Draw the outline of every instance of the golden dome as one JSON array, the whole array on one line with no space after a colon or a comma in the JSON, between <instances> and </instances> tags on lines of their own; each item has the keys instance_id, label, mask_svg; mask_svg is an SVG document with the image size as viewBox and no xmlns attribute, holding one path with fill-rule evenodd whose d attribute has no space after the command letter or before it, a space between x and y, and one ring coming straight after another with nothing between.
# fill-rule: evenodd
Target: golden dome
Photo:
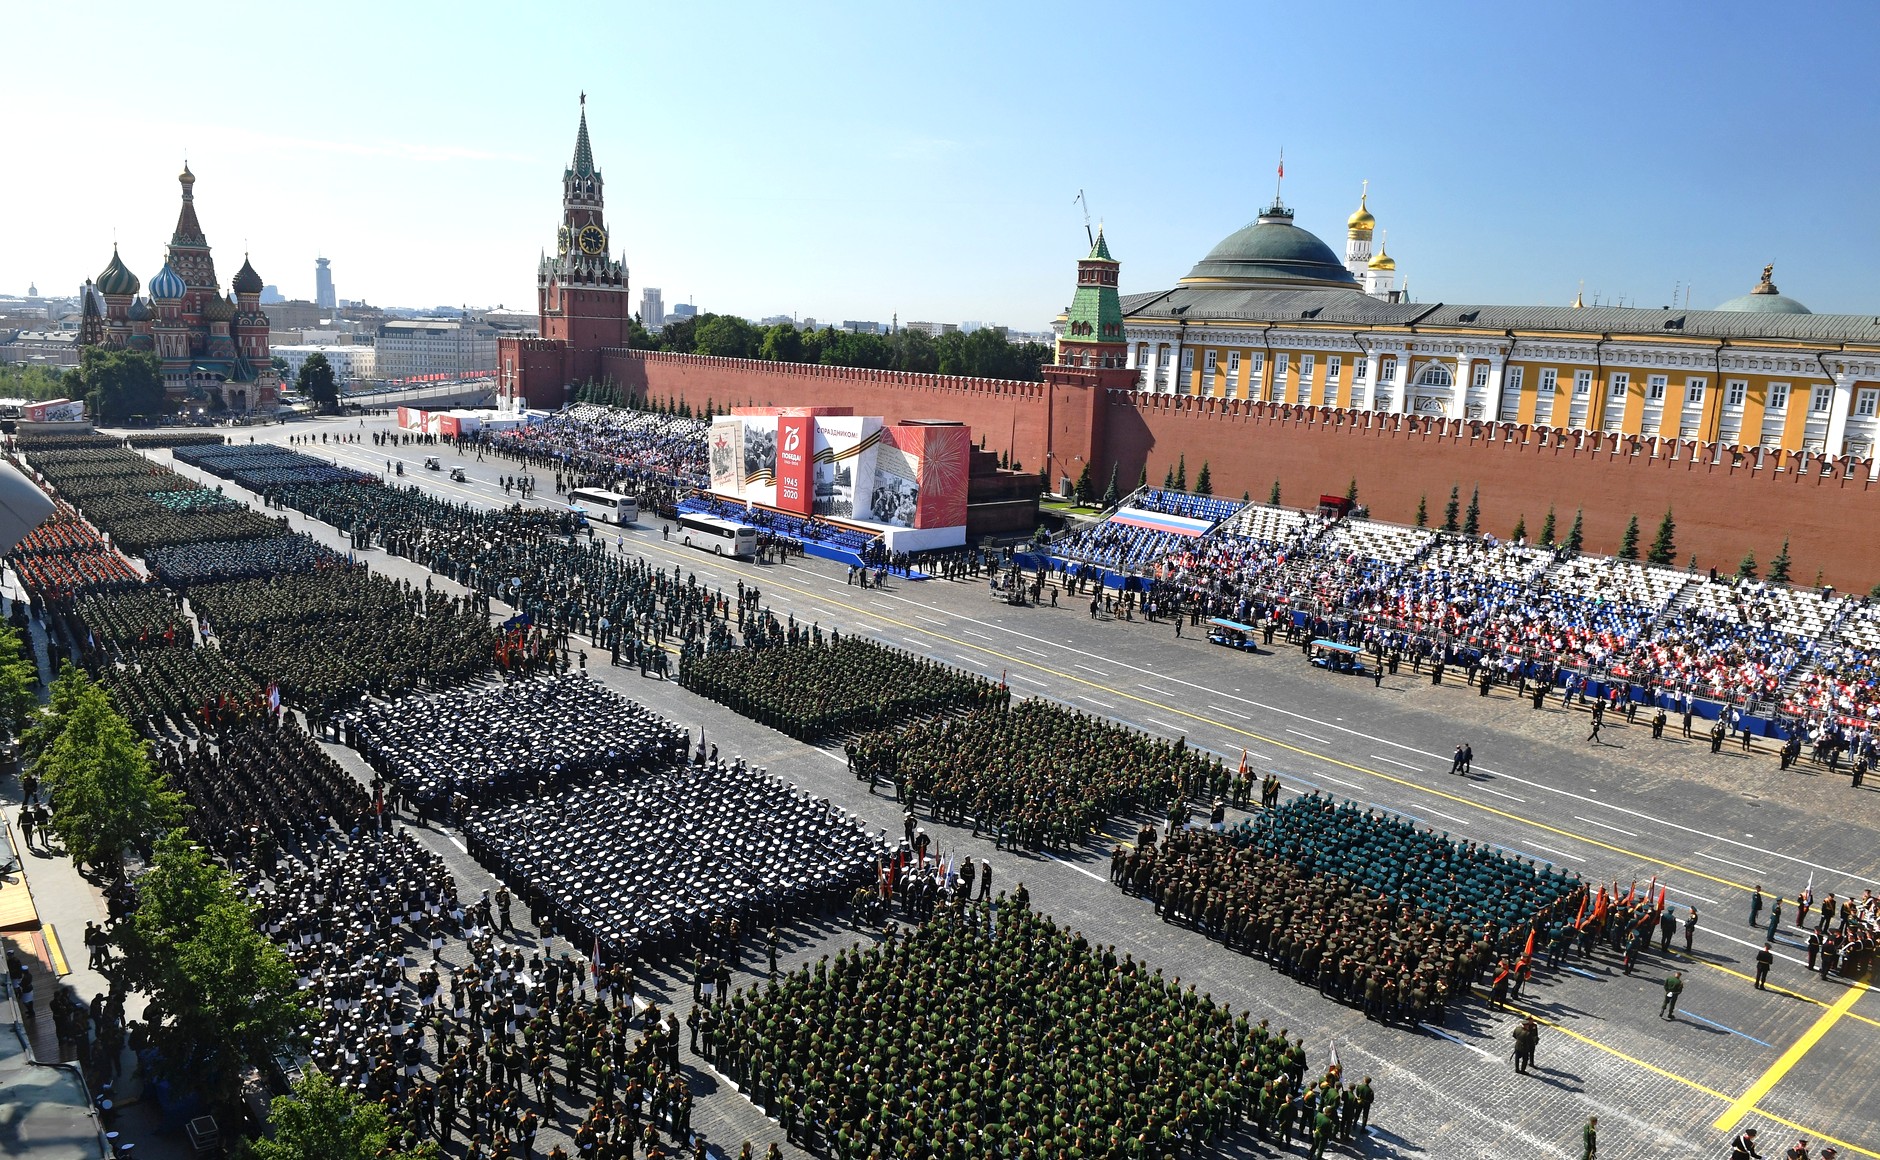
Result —
<instances>
[{"instance_id":1,"label":"golden dome","mask_svg":"<svg viewBox=\"0 0 1880 1160\"><path fill-rule=\"evenodd\" d=\"M1355 235L1360 233L1368 234L1375 229L1375 217L1371 215L1366 207L1366 200L1369 195L1361 195L1360 207L1348 218L1348 233Z\"/></svg>"},{"instance_id":2,"label":"golden dome","mask_svg":"<svg viewBox=\"0 0 1880 1160\"><path fill-rule=\"evenodd\" d=\"M1378 252L1371 258L1368 264L1368 269L1382 271L1395 271L1396 265L1393 259L1389 257L1381 244Z\"/></svg>"},{"instance_id":3,"label":"golden dome","mask_svg":"<svg viewBox=\"0 0 1880 1160\"><path fill-rule=\"evenodd\" d=\"M196 179L186 163L178 178L179 182L186 187L191 186L195 183Z\"/></svg>"}]
</instances>

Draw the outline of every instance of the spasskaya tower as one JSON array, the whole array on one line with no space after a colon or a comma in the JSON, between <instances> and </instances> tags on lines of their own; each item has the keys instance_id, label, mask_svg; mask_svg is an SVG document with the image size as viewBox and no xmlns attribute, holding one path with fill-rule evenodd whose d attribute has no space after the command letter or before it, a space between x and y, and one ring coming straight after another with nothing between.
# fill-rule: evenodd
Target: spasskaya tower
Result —
<instances>
[{"instance_id":1,"label":"spasskaya tower","mask_svg":"<svg viewBox=\"0 0 1880 1160\"><path fill-rule=\"evenodd\" d=\"M628 267L610 254L610 237L604 217L603 177L594 163L583 95L574 154L563 176L562 220L557 232L556 257L543 256L538 267L538 311L540 339L499 339L498 364L499 405L553 408L563 404L570 386L599 378L602 350L627 346L631 316Z\"/></svg>"}]
</instances>

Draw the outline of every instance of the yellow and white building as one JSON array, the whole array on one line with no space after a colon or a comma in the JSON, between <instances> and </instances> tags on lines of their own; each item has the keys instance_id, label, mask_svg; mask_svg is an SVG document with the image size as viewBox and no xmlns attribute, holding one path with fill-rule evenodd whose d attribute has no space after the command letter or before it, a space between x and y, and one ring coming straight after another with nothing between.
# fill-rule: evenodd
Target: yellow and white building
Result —
<instances>
[{"instance_id":1,"label":"yellow and white building","mask_svg":"<svg viewBox=\"0 0 1880 1160\"><path fill-rule=\"evenodd\" d=\"M1170 290L1121 297L1130 359L1141 391L1385 411L1451 419L1494 421L1872 458L1880 441L1880 317L1816 314L1776 289L1768 266L1751 292L1709 310L1477 305L1408 302L1364 197L1348 221L1344 261L1319 238L1293 224L1293 212L1276 199L1255 222L1226 237Z\"/></svg>"}]
</instances>

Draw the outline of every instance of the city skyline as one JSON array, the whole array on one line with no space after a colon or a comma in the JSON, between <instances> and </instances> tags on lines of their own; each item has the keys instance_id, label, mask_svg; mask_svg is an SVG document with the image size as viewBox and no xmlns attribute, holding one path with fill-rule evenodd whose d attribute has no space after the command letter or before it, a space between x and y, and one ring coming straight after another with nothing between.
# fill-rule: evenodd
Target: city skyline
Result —
<instances>
[{"instance_id":1,"label":"city skyline","mask_svg":"<svg viewBox=\"0 0 1880 1160\"><path fill-rule=\"evenodd\" d=\"M1880 22L1864 7L1817 8L1772 29L1747 5L1714 6L1700 27L1668 11L1599 7L1500 21L1489 7L1457 4L1426 12L1301 13L1282 28L1233 7L1172 27L1147 56L1129 9L1100 5L1000 12L982 7L854 21L854 8L810 5L782 21L750 8L703 28L672 11L603 12L589 20L592 43L625 46L592 59L549 47L561 22L549 14L493 25L500 9L471 6L445 30L420 15L371 9L375 38L355 40L343 4L312 26L292 10L172 23L140 8L107 4L109 32L86 46L89 74L151 78L150 64L185 51L231 61L290 38L328 71L167 117L104 86L70 86L58 40L69 27L42 10L11 20L27 50L0 85L17 107L57 92L62 120L94 131L32 138L32 180L7 187L9 232L0 242L5 289L66 295L108 262L114 234L126 264L146 283L159 270L185 154L198 177L197 204L226 280L245 254L287 297L312 299L314 257L330 258L343 296L402 307L460 303L532 308L536 258L553 243L560 173L572 148L577 93L587 91L596 162L608 178L613 252L627 262L634 284L742 316L986 318L1023 331L1040 328L1068 301L1068 271L1085 246L1079 189L1105 226L1128 292L1165 288L1272 197L1280 148L1297 223L1338 247L1361 184L1417 301L1466 303L1603 301L1662 306L1680 291L1699 309L1746 292L1769 262L1784 290L1821 312L1874 313L1857 254L1874 240L1862 200L1880 165L1855 148L1875 86L1854 58ZM1159 59L1170 64L1166 86L1131 75ZM1351 77L1328 87L1313 47ZM705 61L723 63L708 86L694 79ZM1182 62L1224 52L1219 71Z\"/></svg>"}]
</instances>

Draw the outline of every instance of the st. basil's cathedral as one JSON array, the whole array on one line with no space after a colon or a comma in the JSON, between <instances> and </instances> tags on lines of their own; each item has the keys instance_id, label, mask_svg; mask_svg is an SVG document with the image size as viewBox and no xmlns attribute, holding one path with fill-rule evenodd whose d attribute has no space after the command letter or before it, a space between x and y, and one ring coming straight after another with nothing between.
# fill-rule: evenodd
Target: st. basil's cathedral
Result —
<instances>
[{"instance_id":1,"label":"st. basil's cathedral","mask_svg":"<svg viewBox=\"0 0 1880 1160\"><path fill-rule=\"evenodd\" d=\"M195 177L186 164L178 179L181 185L181 209L162 269L150 280L148 297L139 296L140 282L116 253L85 294L80 345L151 352L158 357L166 392L173 402L197 401L236 412L271 408L278 404L280 383L271 363L268 320L258 304L264 283L246 258L231 282L232 298L220 291L209 246L193 206Z\"/></svg>"}]
</instances>

